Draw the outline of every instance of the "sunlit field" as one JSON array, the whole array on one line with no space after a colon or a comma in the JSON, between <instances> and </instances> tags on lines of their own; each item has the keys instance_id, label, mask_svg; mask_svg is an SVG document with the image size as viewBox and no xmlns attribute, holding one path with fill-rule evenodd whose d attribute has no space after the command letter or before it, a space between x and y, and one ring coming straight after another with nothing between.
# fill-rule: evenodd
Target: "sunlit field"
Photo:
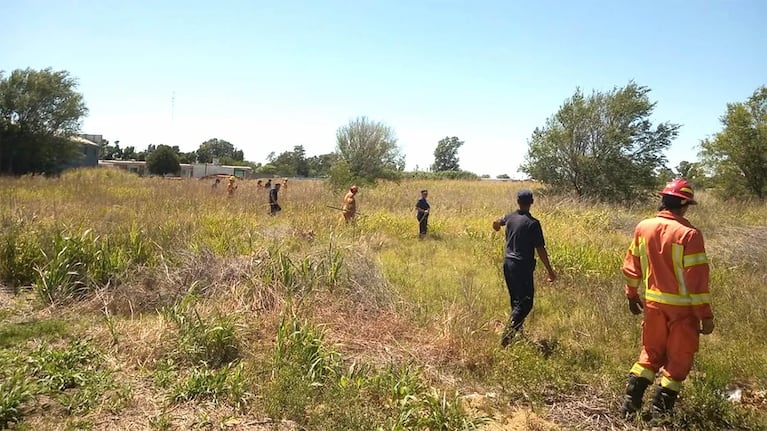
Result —
<instances>
[{"instance_id":1,"label":"sunlit field","mask_svg":"<svg viewBox=\"0 0 767 431\"><path fill-rule=\"evenodd\" d=\"M227 198L225 188L211 189L211 181L146 179L111 170L79 170L55 179L32 177L0 179L0 364L0 429L186 430L191 429L274 430L607 430L642 429L646 424L622 421L618 413L627 373L640 351L640 318L628 313L620 268L635 223L655 213L656 201L623 208L546 195L537 184L487 181L406 181L359 188L357 223L345 225L338 210L343 194L330 192L320 180L291 180L279 197L283 210L277 217L268 216L267 193L250 180L240 181L233 197ZM660 429L767 429L767 208L763 203L723 202L704 192L687 217L703 231L711 264L715 333L702 339L694 370L684 385L673 422ZM491 220L514 208L516 191L525 186L537 192L532 212L542 223L551 260L560 277L549 285L541 264L537 271L535 304L522 339L502 350L498 341L510 307L502 275L503 233L491 230ZM432 209L429 236L419 241L414 206L421 189L427 188Z\"/></svg>"}]
</instances>

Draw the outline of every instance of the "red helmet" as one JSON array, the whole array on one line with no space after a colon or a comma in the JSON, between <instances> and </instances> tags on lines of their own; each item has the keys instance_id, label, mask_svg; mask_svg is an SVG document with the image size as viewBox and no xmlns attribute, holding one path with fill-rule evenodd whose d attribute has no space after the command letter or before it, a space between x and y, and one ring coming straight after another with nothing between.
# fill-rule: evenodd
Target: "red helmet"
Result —
<instances>
[{"instance_id":1,"label":"red helmet","mask_svg":"<svg viewBox=\"0 0 767 431\"><path fill-rule=\"evenodd\" d=\"M667 186L659 193L662 195L674 196L682 199L682 204L698 204L694 199L694 193L692 187L686 179L675 179L665 185Z\"/></svg>"}]
</instances>

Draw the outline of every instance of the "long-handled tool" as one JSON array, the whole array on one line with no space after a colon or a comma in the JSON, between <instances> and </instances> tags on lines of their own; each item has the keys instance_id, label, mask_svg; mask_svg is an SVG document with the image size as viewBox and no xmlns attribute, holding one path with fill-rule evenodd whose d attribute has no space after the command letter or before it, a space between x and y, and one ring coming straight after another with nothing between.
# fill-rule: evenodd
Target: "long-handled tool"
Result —
<instances>
[{"instance_id":1,"label":"long-handled tool","mask_svg":"<svg viewBox=\"0 0 767 431\"><path fill-rule=\"evenodd\" d=\"M333 209L343 211L347 211L342 208L328 205L324 205L327 207ZM356 210L355 215L357 215L362 216L363 214L357 211Z\"/></svg>"}]
</instances>

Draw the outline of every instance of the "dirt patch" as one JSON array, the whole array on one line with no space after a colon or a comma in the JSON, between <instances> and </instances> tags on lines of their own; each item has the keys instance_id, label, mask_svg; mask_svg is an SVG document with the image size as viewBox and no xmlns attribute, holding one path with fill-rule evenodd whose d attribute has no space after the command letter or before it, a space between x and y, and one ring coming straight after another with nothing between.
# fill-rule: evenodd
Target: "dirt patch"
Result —
<instances>
[{"instance_id":1,"label":"dirt patch","mask_svg":"<svg viewBox=\"0 0 767 431\"><path fill-rule=\"evenodd\" d=\"M561 429L558 425L543 418L531 410L516 410L510 415L504 418L499 418L487 424L481 429L484 431L558 431Z\"/></svg>"}]
</instances>

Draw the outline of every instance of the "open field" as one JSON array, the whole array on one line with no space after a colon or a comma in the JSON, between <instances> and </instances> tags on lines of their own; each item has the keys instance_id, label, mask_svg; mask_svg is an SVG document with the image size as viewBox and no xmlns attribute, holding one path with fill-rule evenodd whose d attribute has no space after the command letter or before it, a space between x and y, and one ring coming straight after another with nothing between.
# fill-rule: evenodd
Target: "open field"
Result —
<instances>
[{"instance_id":1,"label":"open field","mask_svg":"<svg viewBox=\"0 0 767 431\"><path fill-rule=\"evenodd\" d=\"M503 351L497 343L509 309L501 272L503 235L489 228L492 219L511 209L519 182L406 181L361 189L357 197L360 218L354 226L339 225L339 212L325 206L339 206L342 196L329 192L320 181L292 181L279 197L284 210L278 217L267 217L267 196L250 181L242 181L233 199L222 190L212 192L209 181L144 179L114 171L79 170L52 181L38 177L0 180L0 275L7 285L0 297L0 428L25 429L163 430L210 429L253 430L455 430L643 429L641 424L622 422L617 413L628 370L639 352L639 319L627 311L619 269L635 223L654 212L655 202L627 208L538 195L532 213L541 220L558 281L548 285L539 264L535 305L523 339ZM702 339L694 370L683 388L672 430L767 429L767 207L762 203L724 203L704 193L687 217L704 232L711 265L716 332ZM413 206L422 187L430 190L430 237L419 242Z\"/></svg>"}]
</instances>

